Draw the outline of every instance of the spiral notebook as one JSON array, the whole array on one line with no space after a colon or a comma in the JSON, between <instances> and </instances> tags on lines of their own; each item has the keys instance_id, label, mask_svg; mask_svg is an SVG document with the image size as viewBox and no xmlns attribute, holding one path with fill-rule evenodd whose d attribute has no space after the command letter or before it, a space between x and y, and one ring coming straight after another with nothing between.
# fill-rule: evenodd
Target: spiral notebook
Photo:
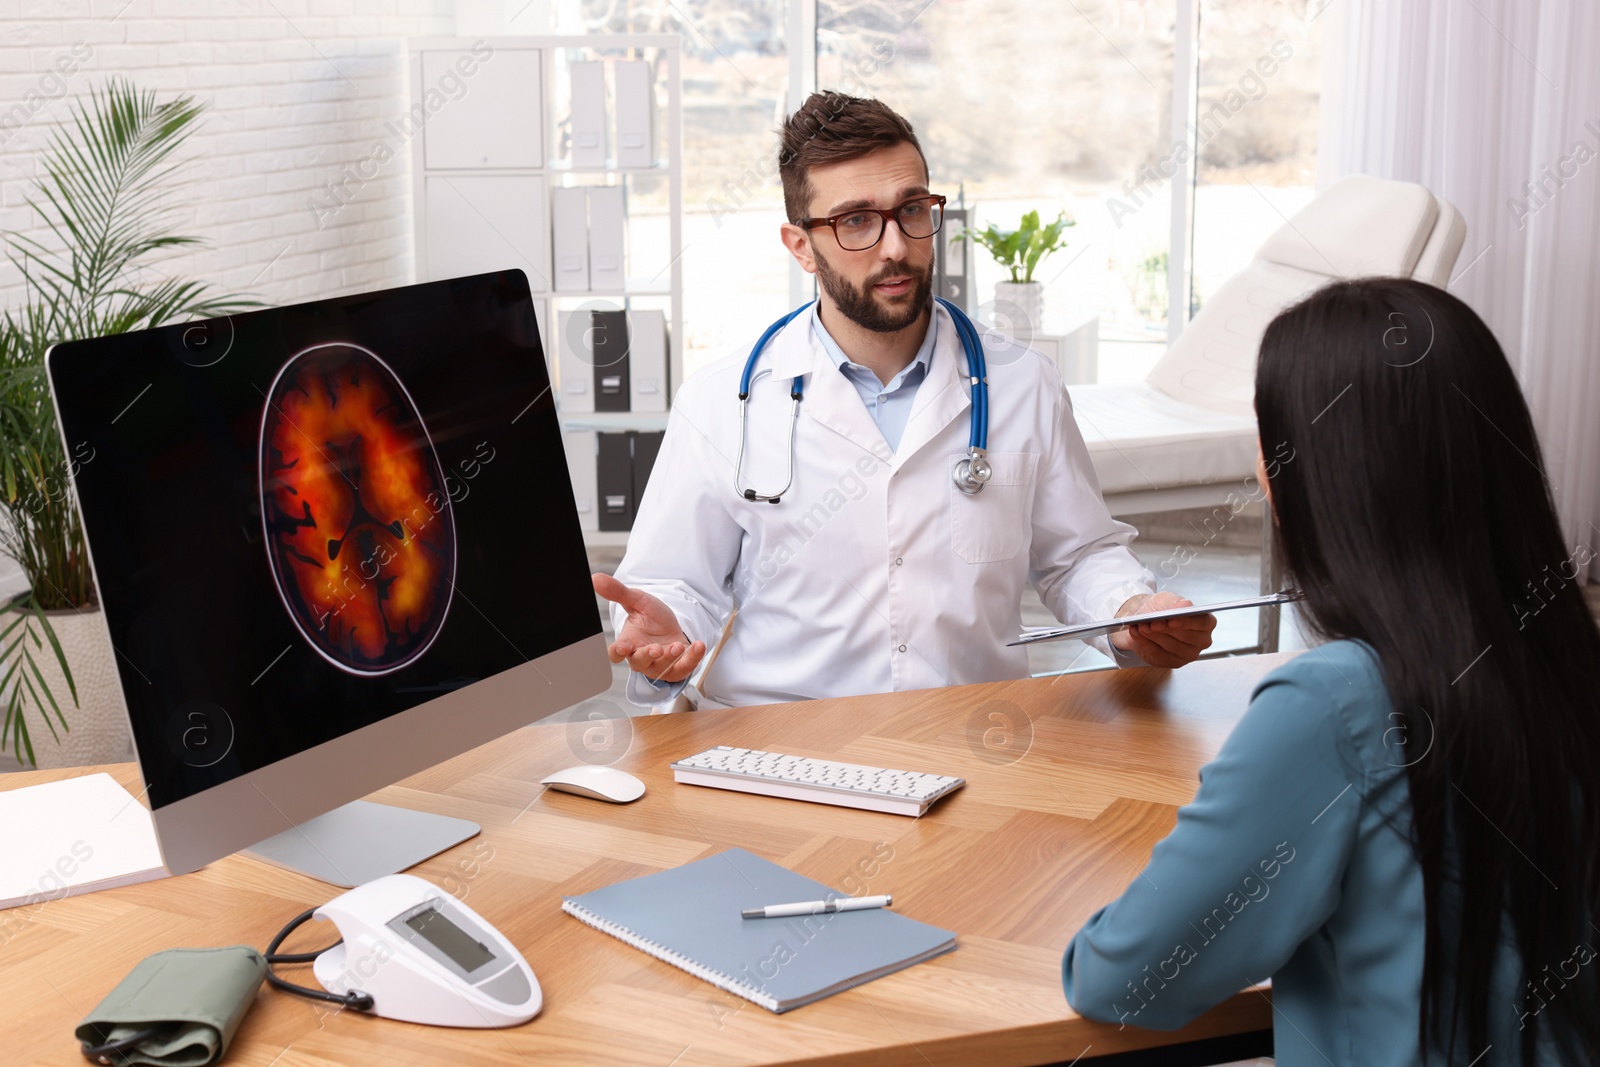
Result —
<instances>
[{"instance_id":1,"label":"spiral notebook","mask_svg":"<svg viewBox=\"0 0 1600 1067\"><path fill-rule=\"evenodd\" d=\"M563 910L584 922L685 971L774 1012L788 1011L956 949L955 934L882 908L785 919L742 919L741 910L845 895L741 849L732 849L687 865L619 883L576 897L563 898Z\"/></svg>"}]
</instances>

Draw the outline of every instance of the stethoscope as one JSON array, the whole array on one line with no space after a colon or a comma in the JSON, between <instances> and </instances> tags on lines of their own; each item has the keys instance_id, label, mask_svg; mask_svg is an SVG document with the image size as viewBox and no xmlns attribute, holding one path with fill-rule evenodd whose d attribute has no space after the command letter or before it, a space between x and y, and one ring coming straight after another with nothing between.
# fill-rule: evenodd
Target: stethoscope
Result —
<instances>
[{"instance_id":1,"label":"stethoscope","mask_svg":"<svg viewBox=\"0 0 1600 1067\"><path fill-rule=\"evenodd\" d=\"M961 309L943 298L935 297L950 315L963 349L972 391L968 455L955 463L952 470L952 480L960 492L975 496L992 477L992 469L986 457L988 384L982 347L976 327ZM778 503L792 485L794 470L794 445L800 405L803 398L803 376L791 379L790 395L792 400L786 484L775 494L763 494L742 486L742 463L747 437L748 406L751 383L760 355L773 337L793 320L813 306L809 303L788 313L769 326L755 344L746 362L739 384L740 418L740 443L735 472L735 493L746 500ZM930 329L936 329L936 322L930 321Z\"/></svg>"}]
</instances>

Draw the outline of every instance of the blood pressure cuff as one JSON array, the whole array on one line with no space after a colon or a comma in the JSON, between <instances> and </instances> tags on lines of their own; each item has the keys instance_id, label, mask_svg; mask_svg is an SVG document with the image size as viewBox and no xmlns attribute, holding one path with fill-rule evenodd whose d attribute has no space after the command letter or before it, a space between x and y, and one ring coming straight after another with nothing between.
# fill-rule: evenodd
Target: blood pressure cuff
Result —
<instances>
[{"instance_id":1,"label":"blood pressure cuff","mask_svg":"<svg viewBox=\"0 0 1600 1067\"><path fill-rule=\"evenodd\" d=\"M77 1027L75 1032L87 1055L100 1046L123 1042L142 1033L149 1035L125 1048L90 1057L99 1063L159 1065L163 1067L199 1067L220 1061L266 976L267 964L262 954L249 946L170 950L143 959Z\"/></svg>"}]
</instances>

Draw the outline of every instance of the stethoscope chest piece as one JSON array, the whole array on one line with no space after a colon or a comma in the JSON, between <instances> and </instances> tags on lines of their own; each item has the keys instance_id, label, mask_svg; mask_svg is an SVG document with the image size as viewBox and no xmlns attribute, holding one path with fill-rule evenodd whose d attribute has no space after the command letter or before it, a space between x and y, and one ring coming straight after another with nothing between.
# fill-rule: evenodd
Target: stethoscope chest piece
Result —
<instances>
[{"instance_id":1,"label":"stethoscope chest piece","mask_svg":"<svg viewBox=\"0 0 1600 1067\"><path fill-rule=\"evenodd\" d=\"M969 455L955 462L952 472L953 482L962 493L971 496L976 495L992 477L992 468L983 449L975 447L970 449Z\"/></svg>"}]
</instances>

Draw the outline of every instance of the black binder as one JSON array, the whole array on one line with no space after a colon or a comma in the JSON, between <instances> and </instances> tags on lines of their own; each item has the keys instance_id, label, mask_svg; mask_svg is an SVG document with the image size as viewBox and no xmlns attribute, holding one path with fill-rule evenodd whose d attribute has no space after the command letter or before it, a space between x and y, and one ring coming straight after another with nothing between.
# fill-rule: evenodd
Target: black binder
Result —
<instances>
[{"instance_id":1,"label":"black binder","mask_svg":"<svg viewBox=\"0 0 1600 1067\"><path fill-rule=\"evenodd\" d=\"M633 484L635 507L642 496L659 452L664 436L662 431L648 432L639 431L633 434Z\"/></svg>"},{"instance_id":2,"label":"black binder","mask_svg":"<svg viewBox=\"0 0 1600 1067\"><path fill-rule=\"evenodd\" d=\"M665 434L661 431L649 432L598 432L597 493L599 500L599 530L604 531L626 531L631 529L637 512L637 507L658 455Z\"/></svg>"},{"instance_id":3,"label":"black binder","mask_svg":"<svg viewBox=\"0 0 1600 1067\"><path fill-rule=\"evenodd\" d=\"M626 312L595 310L592 314L594 409L598 412L625 412L630 410L629 331Z\"/></svg>"},{"instance_id":4,"label":"black binder","mask_svg":"<svg viewBox=\"0 0 1600 1067\"><path fill-rule=\"evenodd\" d=\"M627 432L602 432L597 434L598 443L597 466L597 493L599 504L599 531L621 532L631 529L636 507L633 487L632 434Z\"/></svg>"}]
</instances>

